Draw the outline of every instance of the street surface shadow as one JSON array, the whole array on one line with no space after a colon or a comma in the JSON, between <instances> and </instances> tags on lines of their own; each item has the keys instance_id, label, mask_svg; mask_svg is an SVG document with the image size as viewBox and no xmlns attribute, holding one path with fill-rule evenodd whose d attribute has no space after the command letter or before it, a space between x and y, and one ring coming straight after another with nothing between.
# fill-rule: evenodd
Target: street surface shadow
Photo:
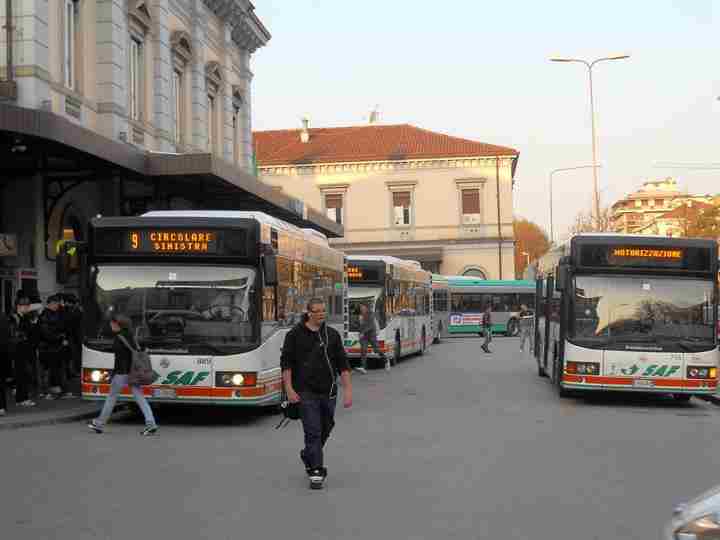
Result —
<instances>
[{"instance_id":1,"label":"street surface shadow","mask_svg":"<svg viewBox=\"0 0 720 540\"><path fill-rule=\"evenodd\" d=\"M591 393L584 395L572 396L569 400L579 405L585 405L595 407L602 407L625 408L632 409L640 407L651 409L668 409L680 412L690 412L695 411L699 412L706 411L702 403L695 398L692 399L688 402L682 402L675 399L670 394L647 394L631 392Z\"/></svg>"},{"instance_id":2,"label":"street surface shadow","mask_svg":"<svg viewBox=\"0 0 720 540\"><path fill-rule=\"evenodd\" d=\"M153 413L159 425L164 426L190 426L217 427L240 426L253 426L263 422L268 419L280 421L282 417L275 407L230 407L153 404ZM131 407L128 414L122 419L113 420L117 423L136 424L143 424L143 416L136 407Z\"/></svg>"}]
</instances>

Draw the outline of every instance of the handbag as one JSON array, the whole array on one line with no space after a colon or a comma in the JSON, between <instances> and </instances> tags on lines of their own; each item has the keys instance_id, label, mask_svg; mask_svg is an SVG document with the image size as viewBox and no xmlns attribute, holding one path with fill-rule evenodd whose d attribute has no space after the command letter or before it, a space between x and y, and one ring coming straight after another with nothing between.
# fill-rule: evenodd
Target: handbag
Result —
<instances>
[{"instance_id":1,"label":"handbag","mask_svg":"<svg viewBox=\"0 0 720 540\"><path fill-rule=\"evenodd\" d=\"M140 386L149 385L153 383L155 379L155 373L153 372L150 355L147 351L133 348L123 335L117 335L120 340L131 352L132 358L130 370L128 377L128 385Z\"/></svg>"}]
</instances>

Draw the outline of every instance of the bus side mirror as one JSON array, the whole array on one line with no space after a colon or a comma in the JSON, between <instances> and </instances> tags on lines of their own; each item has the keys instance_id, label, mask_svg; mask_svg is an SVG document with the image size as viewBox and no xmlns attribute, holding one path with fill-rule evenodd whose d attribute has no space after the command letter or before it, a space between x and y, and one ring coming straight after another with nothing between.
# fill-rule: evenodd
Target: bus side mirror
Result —
<instances>
[{"instance_id":1,"label":"bus side mirror","mask_svg":"<svg viewBox=\"0 0 720 540\"><path fill-rule=\"evenodd\" d=\"M277 258L275 254L267 254L263 256L262 262L264 282L265 286L274 286L278 285Z\"/></svg>"},{"instance_id":2,"label":"bus side mirror","mask_svg":"<svg viewBox=\"0 0 720 540\"><path fill-rule=\"evenodd\" d=\"M568 278L568 266L563 264L557 267L557 273L555 281L555 291L562 292L565 286L566 282Z\"/></svg>"}]
</instances>

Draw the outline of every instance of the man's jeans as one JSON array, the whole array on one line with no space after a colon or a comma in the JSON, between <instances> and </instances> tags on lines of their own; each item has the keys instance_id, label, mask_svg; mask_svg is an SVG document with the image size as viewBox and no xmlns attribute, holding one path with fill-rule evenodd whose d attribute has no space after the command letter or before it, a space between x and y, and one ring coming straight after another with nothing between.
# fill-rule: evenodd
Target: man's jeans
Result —
<instances>
[{"instance_id":1,"label":"man's jeans","mask_svg":"<svg viewBox=\"0 0 720 540\"><path fill-rule=\"evenodd\" d=\"M364 334L360 336L361 356L361 367L367 370L367 359L368 345L372 346L374 353L380 356L385 364L387 360L384 352L381 351L377 339L377 334L373 331L368 334Z\"/></svg>"},{"instance_id":2,"label":"man's jeans","mask_svg":"<svg viewBox=\"0 0 720 540\"><path fill-rule=\"evenodd\" d=\"M101 427L105 425L112 413L118 397L124 388L128 383L128 375L115 374L112 379L110 391L104 403L100 416L95 420L95 424ZM156 426L156 422L149 404L145 398L141 387L132 385L130 388L136 402L140 408L144 416L146 426L151 427Z\"/></svg>"},{"instance_id":3,"label":"man's jeans","mask_svg":"<svg viewBox=\"0 0 720 540\"><path fill-rule=\"evenodd\" d=\"M334 417L336 405L336 399L305 392L301 394L300 408L304 435L305 448L303 453L305 462L309 469L322 468L324 463L323 449L335 424Z\"/></svg>"}]
</instances>

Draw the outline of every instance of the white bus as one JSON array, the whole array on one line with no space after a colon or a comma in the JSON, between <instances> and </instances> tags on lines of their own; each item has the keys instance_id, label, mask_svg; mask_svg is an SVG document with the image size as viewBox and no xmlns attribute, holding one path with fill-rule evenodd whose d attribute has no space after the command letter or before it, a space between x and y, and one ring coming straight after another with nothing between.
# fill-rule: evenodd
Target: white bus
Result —
<instances>
[{"instance_id":1,"label":"white bus","mask_svg":"<svg viewBox=\"0 0 720 540\"><path fill-rule=\"evenodd\" d=\"M423 354L433 340L431 300L432 296L431 274L421 268L420 263L387 256L367 256L354 255L348 256L346 273L348 282L349 326L345 336L345 349L350 358L360 358L360 347L358 330L360 305L365 304L374 311L378 325L378 340L380 348L390 359L391 363L396 363L403 356L414 353ZM374 352L368 354L369 361L379 357Z\"/></svg>"},{"instance_id":2,"label":"white bus","mask_svg":"<svg viewBox=\"0 0 720 540\"><path fill-rule=\"evenodd\" d=\"M548 376L561 397L580 391L634 391L672 394L677 400L686 401L693 395L713 394L717 387L718 350L716 333L718 293L718 247L714 240L607 234L584 234L576 236L541 259L538 264L535 353L539 376Z\"/></svg>"},{"instance_id":3,"label":"white bus","mask_svg":"<svg viewBox=\"0 0 720 540\"><path fill-rule=\"evenodd\" d=\"M345 296L343 253L331 248L323 234L299 228L259 212L219 211L162 211L138 217L113 217L92 219L80 269L81 294L85 311L85 334L82 355L82 398L97 401L107 395L114 362L108 316L116 311L131 318L140 345L149 348L156 377L154 383L143 388L147 397L154 402L251 406L276 405L281 399L280 352L287 330L299 321L310 297L326 299L328 323L342 333ZM64 274L66 256L59 257L59 275ZM122 399L132 398L125 388Z\"/></svg>"}]
</instances>

